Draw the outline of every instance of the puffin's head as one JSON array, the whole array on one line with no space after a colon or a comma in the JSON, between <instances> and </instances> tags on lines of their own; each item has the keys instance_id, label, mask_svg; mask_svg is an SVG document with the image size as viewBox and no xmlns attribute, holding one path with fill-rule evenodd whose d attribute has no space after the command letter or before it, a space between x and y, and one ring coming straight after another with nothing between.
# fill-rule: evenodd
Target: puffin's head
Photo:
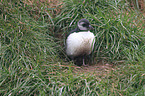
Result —
<instances>
[{"instance_id":1,"label":"puffin's head","mask_svg":"<svg viewBox=\"0 0 145 96\"><path fill-rule=\"evenodd\" d=\"M90 25L90 22L86 19L82 19L78 21L77 25L80 31L81 30L90 30L94 28Z\"/></svg>"}]
</instances>

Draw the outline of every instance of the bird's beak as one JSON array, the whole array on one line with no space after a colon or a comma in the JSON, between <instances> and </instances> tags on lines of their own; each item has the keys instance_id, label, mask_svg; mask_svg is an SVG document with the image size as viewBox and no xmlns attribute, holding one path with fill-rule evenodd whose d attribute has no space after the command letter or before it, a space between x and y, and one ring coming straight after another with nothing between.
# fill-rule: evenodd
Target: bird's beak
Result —
<instances>
[{"instance_id":1,"label":"bird's beak","mask_svg":"<svg viewBox=\"0 0 145 96\"><path fill-rule=\"evenodd\" d=\"M89 24L89 29L91 30L95 29L90 25Z\"/></svg>"}]
</instances>

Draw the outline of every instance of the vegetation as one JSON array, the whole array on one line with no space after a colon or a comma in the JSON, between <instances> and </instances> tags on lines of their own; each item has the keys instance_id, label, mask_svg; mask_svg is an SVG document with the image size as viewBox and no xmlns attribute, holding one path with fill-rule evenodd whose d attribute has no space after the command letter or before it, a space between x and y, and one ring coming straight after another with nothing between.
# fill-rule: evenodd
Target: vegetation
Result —
<instances>
[{"instance_id":1,"label":"vegetation","mask_svg":"<svg viewBox=\"0 0 145 96\"><path fill-rule=\"evenodd\" d=\"M43 95L58 96L76 95L80 96L83 95L90 96L94 95L105 96L109 95L112 96L124 95L131 96L144 96L145 94L145 47L145 27L144 22L145 18L139 10L140 7L136 7L139 9L132 9L129 4L132 4L124 0L100 0L66 0L60 1L54 0L50 1L44 0L39 1L35 0L16 1L14 0L1 0L0 5L0 33L1 37L0 48L0 95L4 96L23 95ZM70 61L66 61L67 57L64 50L64 41L68 32L76 26L77 21L81 19L81 18L85 18L89 20L94 28L95 29L91 31L96 35L96 42L94 51L92 55L92 60L94 64L87 68L88 72L85 67L80 67L76 66ZM93 70L89 69L93 66Z\"/></svg>"}]
</instances>

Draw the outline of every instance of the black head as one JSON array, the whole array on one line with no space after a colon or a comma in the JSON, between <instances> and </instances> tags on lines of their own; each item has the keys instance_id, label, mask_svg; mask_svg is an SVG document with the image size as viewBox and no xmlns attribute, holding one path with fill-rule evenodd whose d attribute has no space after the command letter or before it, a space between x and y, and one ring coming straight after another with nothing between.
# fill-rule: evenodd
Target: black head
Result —
<instances>
[{"instance_id":1,"label":"black head","mask_svg":"<svg viewBox=\"0 0 145 96\"><path fill-rule=\"evenodd\" d=\"M82 19L78 21L77 25L80 31L81 30L90 30L94 28L90 25L90 22L86 19Z\"/></svg>"}]
</instances>

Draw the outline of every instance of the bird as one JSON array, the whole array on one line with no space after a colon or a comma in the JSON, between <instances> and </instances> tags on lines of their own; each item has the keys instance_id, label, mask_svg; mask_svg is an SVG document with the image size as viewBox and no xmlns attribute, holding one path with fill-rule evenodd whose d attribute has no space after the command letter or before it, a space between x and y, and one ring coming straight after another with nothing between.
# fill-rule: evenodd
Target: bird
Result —
<instances>
[{"instance_id":1,"label":"bird","mask_svg":"<svg viewBox=\"0 0 145 96\"><path fill-rule=\"evenodd\" d=\"M85 57L86 57L91 54L94 48L95 40L95 35L91 32L89 31L94 28L90 25L90 22L86 19L82 19L77 22L77 26L74 30L70 31L70 32L66 39L66 53L68 57L74 61L75 61L76 65L80 66L84 65L82 66L88 66L85 63Z\"/></svg>"}]
</instances>

